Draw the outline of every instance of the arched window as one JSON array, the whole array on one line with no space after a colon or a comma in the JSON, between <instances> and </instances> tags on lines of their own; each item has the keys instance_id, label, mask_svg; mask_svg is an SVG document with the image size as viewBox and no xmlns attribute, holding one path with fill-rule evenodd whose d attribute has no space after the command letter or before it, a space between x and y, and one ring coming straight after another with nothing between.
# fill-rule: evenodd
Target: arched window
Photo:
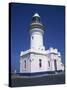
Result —
<instances>
[{"instance_id":1,"label":"arched window","mask_svg":"<svg viewBox=\"0 0 67 90\"><path fill-rule=\"evenodd\" d=\"M54 61L55 71L57 71L57 65L56 58Z\"/></svg>"},{"instance_id":2,"label":"arched window","mask_svg":"<svg viewBox=\"0 0 67 90\"><path fill-rule=\"evenodd\" d=\"M42 61L43 60L39 59L39 66L41 69L42 65Z\"/></svg>"},{"instance_id":3,"label":"arched window","mask_svg":"<svg viewBox=\"0 0 67 90\"><path fill-rule=\"evenodd\" d=\"M33 39L34 39L33 35L32 38Z\"/></svg>"},{"instance_id":4,"label":"arched window","mask_svg":"<svg viewBox=\"0 0 67 90\"><path fill-rule=\"evenodd\" d=\"M48 65L50 68L50 61L48 61Z\"/></svg>"},{"instance_id":5,"label":"arched window","mask_svg":"<svg viewBox=\"0 0 67 90\"><path fill-rule=\"evenodd\" d=\"M24 67L26 70L26 60L24 60Z\"/></svg>"}]
</instances>

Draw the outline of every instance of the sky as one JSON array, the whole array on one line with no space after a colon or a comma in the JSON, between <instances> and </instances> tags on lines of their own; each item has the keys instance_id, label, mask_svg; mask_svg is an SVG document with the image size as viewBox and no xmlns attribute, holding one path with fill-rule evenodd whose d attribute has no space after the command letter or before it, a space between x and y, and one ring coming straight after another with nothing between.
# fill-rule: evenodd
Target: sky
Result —
<instances>
[{"instance_id":1,"label":"sky","mask_svg":"<svg viewBox=\"0 0 67 90\"><path fill-rule=\"evenodd\" d=\"M41 22L42 22L45 28L44 29L44 34L43 39L45 48L48 49L51 47L57 48L61 53L62 59L62 61L65 65L65 7L63 6L50 5L46 5L30 4L14 3L12 3L11 6L11 16L10 14L11 22L11 33L10 31L11 35L11 71L13 72L15 69L18 73L19 72L19 68L20 68L19 64L20 58L20 52L23 51L28 50L30 47L30 37L29 30L30 24L32 20L32 16L36 13L38 13L39 14L41 18Z\"/></svg>"}]
</instances>

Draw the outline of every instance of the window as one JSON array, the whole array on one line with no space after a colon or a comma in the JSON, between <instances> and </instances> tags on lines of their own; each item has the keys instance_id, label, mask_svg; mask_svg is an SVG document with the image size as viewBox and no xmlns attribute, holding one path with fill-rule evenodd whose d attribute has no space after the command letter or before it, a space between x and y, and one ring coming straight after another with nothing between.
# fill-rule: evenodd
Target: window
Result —
<instances>
[{"instance_id":1,"label":"window","mask_svg":"<svg viewBox=\"0 0 67 90\"><path fill-rule=\"evenodd\" d=\"M33 24L35 22L40 22L40 18L38 17L33 17L32 20Z\"/></svg>"},{"instance_id":2,"label":"window","mask_svg":"<svg viewBox=\"0 0 67 90\"><path fill-rule=\"evenodd\" d=\"M24 67L26 70L26 60L24 60Z\"/></svg>"},{"instance_id":3,"label":"window","mask_svg":"<svg viewBox=\"0 0 67 90\"><path fill-rule=\"evenodd\" d=\"M39 66L41 69L42 65L42 61L43 60L39 59Z\"/></svg>"},{"instance_id":4,"label":"window","mask_svg":"<svg viewBox=\"0 0 67 90\"><path fill-rule=\"evenodd\" d=\"M32 35L32 40L34 38Z\"/></svg>"},{"instance_id":5,"label":"window","mask_svg":"<svg viewBox=\"0 0 67 90\"><path fill-rule=\"evenodd\" d=\"M57 71L57 65L56 58L54 61L55 71Z\"/></svg>"},{"instance_id":6,"label":"window","mask_svg":"<svg viewBox=\"0 0 67 90\"><path fill-rule=\"evenodd\" d=\"M44 48L40 49L43 50L43 49Z\"/></svg>"},{"instance_id":7,"label":"window","mask_svg":"<svg viewBox=\"0 0 67 90\"><path fill-rule=\"evenodd\" d=\"M50 61L48 61L48 65L50 68Z\"/></svg>"}]
</instances>

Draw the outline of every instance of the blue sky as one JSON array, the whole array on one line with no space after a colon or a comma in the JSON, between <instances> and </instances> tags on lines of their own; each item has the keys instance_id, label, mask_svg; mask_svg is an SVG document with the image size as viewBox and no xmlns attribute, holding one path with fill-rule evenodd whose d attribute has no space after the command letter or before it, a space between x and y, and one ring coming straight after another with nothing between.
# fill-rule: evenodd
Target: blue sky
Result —
<instances>
[{"instance_id":1,"label":"blue sky","mask_svg":"<svg viewBox=\"0 0 67 90\"><path fill-rule=\"evenodd\" d=\"M65 60L65 8L64 6L44 5L28 4L13 3L12 5L11 3L11 33L10 31L11 35L11 68L13 72L16 68L17 71L19 71L19 65L20 57L20 53L22 50L26 50L30 48L30 39L29 28L32 18L32 17L35 13L39 13L40 17L41 17L41 21L45 27L44 34L44 44L46 49L49 49L49 47L53 47L58 49L61 53L62 57L62 61L64 64Z\"/></svg>"}]
</instances>

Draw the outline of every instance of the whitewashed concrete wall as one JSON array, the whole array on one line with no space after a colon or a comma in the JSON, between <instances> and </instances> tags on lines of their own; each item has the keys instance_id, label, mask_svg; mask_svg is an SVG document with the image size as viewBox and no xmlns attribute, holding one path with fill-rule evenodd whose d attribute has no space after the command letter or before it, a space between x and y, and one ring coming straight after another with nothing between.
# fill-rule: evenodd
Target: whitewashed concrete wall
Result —
<instances>
[{"instance_id":1,"label":"whitewashed concrete wall","mask_svg":"<svg viewBox=\"0 0 67 90\"><path fill-rule=\"evenodd\" d=\"M30 44L31 48L35 49L33 50L38 50L38 49L43 47L43 30L36 28L34 29L33 29L30 31L31 35L31 41L30 39L31 46ZM32 37L33 37L33 38L32 39Z\"/></svg>"},{"instance_id":2,"label":"whitewashed concrete wall","mask_svg":"<svg viewBox=\"0 0 67 90\"><path fill-rule=\"evenodd\" d=\"M54 71L55 69L54 60L56 60L57 70L62 70L61 61L61 57L59 57L59 56L55 54L51 54L50 56L51 66L51 70Z\"/></svg>"},{"instance_id":3,"label":"whitewashed concrete wall","mask_svg":"<svg viewBox=\"0 0 67 90\"><path fill-rule=\"evenodd\" d=\"M56 60L57 71L58 70L64 70L64 67L62 67L61 57L60 57L56 54L51 54L53 53L46 55L48 54L44 55L46 54L33 53L29 52L31 53L26 54L21 57L20 58L20 73L30 73L41 72L54 71L55 71L55 65L54 60ZM42 61L41 65L42 63L42 67L39 66L39 59L43 60ZM25 68L24 64L25 66L24 62L26 59L26 68ZM50 63L50 67L48 62L48 60Z\"/></svg>"},{"instance_id":4,"label":"whitewashed concrete wall","mask_svg":"<svg viewBox=\"0 0 67 90\"><path fill-rule=\"evenodd\" d=\"M24 55L26 56L22 56L20 59L20 73L29 73L31 69L30 64L30 55ZM24 62L26 59L26 69L25 66L25 62Z\"/></svg>"},{"instance_id":5,"label":"whitewashed concrete wall","mask_svg":"<svg viewBox=\"0 0 67 90\"><path fill-rule=\"evenodd\" d=\"M45 55L32 54L31 53L30 59L31 57L31 72L41 72L48 71L48 61L47 63L48 59ZM39 59L43 60L42 61L42 67L39 67Z\"/></svg>"}]
</instances>

